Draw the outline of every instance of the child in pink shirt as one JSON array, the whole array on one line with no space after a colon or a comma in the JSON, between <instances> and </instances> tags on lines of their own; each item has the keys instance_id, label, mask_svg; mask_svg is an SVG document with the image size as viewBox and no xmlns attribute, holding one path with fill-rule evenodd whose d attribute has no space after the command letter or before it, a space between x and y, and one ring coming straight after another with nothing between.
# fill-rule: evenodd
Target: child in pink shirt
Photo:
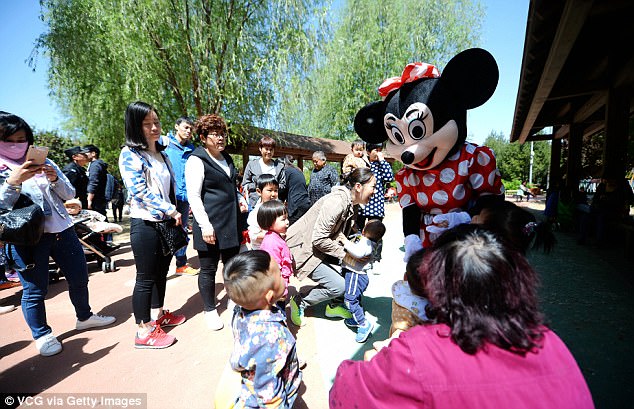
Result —
<instances>
[{"instance_id":1,"label":"child in pink shirt","mask_svg":"<svg viewBox=\"0 0 634 409\"><path fill-rule=\"evenodd\" d=\"M286 207L280 200L271 200L261 204L257 216L257 220L260 228L266 232L259 248L269 253L272 258L276 260L280 267L281 274L284 280L286 287L284 294L285 298L287 294L289 281L293 271L293 259L289 248L285 240L286 231L289 225L288 214Z\"/></svg>"}]
</instances>

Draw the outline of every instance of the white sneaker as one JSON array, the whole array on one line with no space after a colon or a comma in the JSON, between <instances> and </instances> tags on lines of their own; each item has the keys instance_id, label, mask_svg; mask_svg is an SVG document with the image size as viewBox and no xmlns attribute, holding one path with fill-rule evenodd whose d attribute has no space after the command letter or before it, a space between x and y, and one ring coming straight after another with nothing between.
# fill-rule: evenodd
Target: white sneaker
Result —
<instances>
[{"instance_id":1,"label":"white sneaker","mask_svg":"<svg viewBox=\"0 0 634 409\"><path fill-rule=\"evenodd\" d=\"M35 340L37 349L42 356L51 356L60 353L62 350L62 345L53 334L54 333L50 333Z\"/></svg>"},{"instance_id":2,"label":"white sneaker","mask_svg":"<svg viewBox=\"0 0 634 409\"><path fill-rule=\"evenodd\" d=\"M103 316L95 314L83 321L77 320L76 325L76 330L82 330L109 325L115 322L117 318L110 316Z\"/></svg>"},{"instance_id":3,"label":"white sneaker","mask_svg":"<svg viewBox=\"0 0 634 409\"><path fill-rule=\"evenodd\" d=\"M222 329L224 325L218 314L216 310L211 310L213 311L204 311L204 317L208 327L209 328L215 331Z\"/></svg>"}]
</instances>

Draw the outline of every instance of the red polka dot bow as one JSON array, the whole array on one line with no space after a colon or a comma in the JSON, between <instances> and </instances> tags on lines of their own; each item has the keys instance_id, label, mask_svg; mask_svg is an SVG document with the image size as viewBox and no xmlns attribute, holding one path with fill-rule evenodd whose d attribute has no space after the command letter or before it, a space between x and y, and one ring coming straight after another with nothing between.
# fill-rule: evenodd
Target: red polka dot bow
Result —
<instances>
[{"instance_id":1,"label":"red polka dot bow","mask_svg":"<svg viewBox=\"0 0 634 409\"><path fill-rule=\"evenodd\" d=\"M386 79L378 88L379 95L384 99L391 92L400 88L404 84L423 78L438 78L440 75L438 69L433 65L420 62L414 62L407 65L400 77L394 77Z\"/></svg>"}]
</instances>

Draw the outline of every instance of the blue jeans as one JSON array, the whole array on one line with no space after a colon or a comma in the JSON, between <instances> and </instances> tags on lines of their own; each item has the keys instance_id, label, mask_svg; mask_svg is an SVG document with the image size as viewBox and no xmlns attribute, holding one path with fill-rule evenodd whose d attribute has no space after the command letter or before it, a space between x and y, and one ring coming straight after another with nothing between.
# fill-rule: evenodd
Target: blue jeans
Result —
<instances>
[{"instance_id":1,"label":"blue jeans","mask_svg":"<svg viewBox=\"0 0 634 409\"><path fill-rule=\"evenodd\" d=\"M363 325L366 321L363 308L360 303L363 294L368 287L369 281L367 274L360 274L344 269L345 275L345 290L344 297L346 306L351 313L358 324Z\"/></svg>"},{"instance_id":2,"label":"blue jeans","mask_svg":"<svg viewBox=\"0 0 634 409\"><path fill-rule=\"evenodd\" d=\"M88 319L92 315L89 302L87 265L83 249L78 239L74 228L71 227L59 233L45 233L36 246L11 246L12 255L23 287L23 293L21 303L23 313L27 324L31 330L33 338L37 339L52 332L51 327L47 325L45 305L45 298L48 292L49 276L49 256L53 258L58 267L62 270L68 284L70 298L76 313L76 317L80 320Z\"/></svg>"},{"instance_id":3,"label":"blue jeans","mask_svg":"<svg viewBox=\"0 0 634 409\"><path fill-rule=\"evenodd\" d=\"M187 233L188 218L189 219L190 206L187 201L183 201L177 200L176 210L182 215L182 226ZM187 264L187 255L186 257L187 244L175 253L176 263L176 267L181 267ZM189 235L186 240L189 242Z\"/></svg>"}]
</instances>

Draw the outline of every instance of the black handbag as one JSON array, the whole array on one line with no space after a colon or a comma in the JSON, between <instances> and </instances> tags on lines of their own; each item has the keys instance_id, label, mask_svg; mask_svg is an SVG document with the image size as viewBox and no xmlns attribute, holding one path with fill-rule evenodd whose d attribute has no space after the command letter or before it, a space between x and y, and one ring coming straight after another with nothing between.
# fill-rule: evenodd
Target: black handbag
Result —
<instances>
[{"instance_id":1,"label":"black handbag","mask_svg":"<svg viewBox=\"0 0 634 409\"><path fill-rule=\"evenodd\" d=\"M167 255L169 254L173 255L182 248L188 244L187 235L182 226L175 226L175 219L169 219L155 223L155 227L157 230L161 239L163 255Z\"/></svg>"},{"instance_id":2,"label":"black handbag","mask_svg":"<svg viewBox=\"0 0 634 409\"><path fill-rule=\"evenodd\" d=\"M44 231L44 213L40 206L36 204L26 195L20 194L20 197L11 210L5 209L0 209L0 241L5 243L23 246L30 246L38 243Z\"/></svg>"}]
</instances>

